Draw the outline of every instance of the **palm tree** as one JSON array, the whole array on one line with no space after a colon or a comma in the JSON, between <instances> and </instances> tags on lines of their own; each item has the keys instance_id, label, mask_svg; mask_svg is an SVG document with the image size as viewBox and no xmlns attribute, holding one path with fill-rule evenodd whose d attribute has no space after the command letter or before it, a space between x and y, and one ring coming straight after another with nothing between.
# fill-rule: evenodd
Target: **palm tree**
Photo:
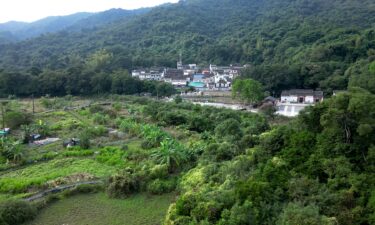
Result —
<instances>
[{"instance_id":1,"label":"palm tree","mask_svg":"<svg viewBox=\"0 0 375 225\"><path fill-rule=\"evenodd\" d=\"M8 161L12 161L14 163L18 163L22 160L23 156L23 149L20 141L14 141L7 138L2 138L0 142L0 145L1 153Z\"/></svg>"},{"instance_id":2,"label":"palm tree","mask_svg":"<svg viewBox=\"0 0 375 225\"><path fill-rule=\"evenodd\" d=\"M160 147L152 152L151 157L155 159L155 161L159 164L166 164L168 167L170 173L174 172L180 165L181 163L185 161L187 157L186 152L183 146L179 143L173 140L173 139L168 138L166 139L160 143Z\"/></svg>"},{"instance_id":3,"label":"palm tree","mask_svg":"<svg viewBox=\"0 0 375 225\"><path fill-rule=\"evenodd\" d=\"M12 143L12 147L11 151L13 156L13 162L17 164L18 163L20 163L23 158L24 154L23 156L23 149L20 142L18 141Z\"/></svg>"}]
</instances>

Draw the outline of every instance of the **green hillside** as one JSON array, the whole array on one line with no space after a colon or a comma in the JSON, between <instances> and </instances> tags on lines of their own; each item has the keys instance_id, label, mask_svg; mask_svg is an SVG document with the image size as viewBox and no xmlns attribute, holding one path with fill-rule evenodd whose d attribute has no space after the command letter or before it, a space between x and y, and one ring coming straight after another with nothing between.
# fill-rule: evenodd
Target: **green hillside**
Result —
<instances>
[{"instance_id":1,"label":"green hillside","mask_svg":"<svg viewBox=\"0 0 375 225\"><path fill-rule=\"evenodd\" d=\"M370 0L334 0L330 1L318 0L313 1L301 0L272 0L268 1L252 0L190 0L154 8L149 12L128 20L124 20L80 32L65 32L46 35L20 43L0 46L0 67L6 70L29 71L33 66L42 70L46 68L54 70L68 68L77 57L83 60L97 51L104 48L114 55L114 61L111 65L111 69L130 69L135 67L156 66L174 66L180 50L185 62L224 64L237 63L254 65L245 74L263 82L269 89L278 92L282 89L291 87L322 88L329 91L333 89L346 89L349 81L358 79L352 73L354 67L359 64L365 69L374 58L375 39L374 22L375 3Z\"/></svg>"}]
</instances>

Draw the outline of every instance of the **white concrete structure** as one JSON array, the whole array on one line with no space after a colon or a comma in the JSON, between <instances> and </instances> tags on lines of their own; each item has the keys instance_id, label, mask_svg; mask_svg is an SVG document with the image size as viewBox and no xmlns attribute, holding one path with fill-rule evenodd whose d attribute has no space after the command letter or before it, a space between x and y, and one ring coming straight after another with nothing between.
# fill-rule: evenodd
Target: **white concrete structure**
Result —
<instances>
[{"instance_id":1,"label":"white concrete structure","mask_svg":"<svg viewBox=\"0 0 375 225\"><path fill-rule=\"evenodd\" d=\"M309 89L291 89L293 90L283 91L281 94L281 99L280 99L282 103L293 103L308 104L312 104L323 101L323 92L321 91L316 91Z\"/></svg>"},{"instance_id":2,"label":"white concrete structure","mask_svg":"<svg viewBox=\"0 0 375 225\"><path fill-rule=\"evenodd\" d=\"M277 108L276 114L277 114L289 117L294 117L298 116L300 112L304 109L309 106L312 106L312 104L302 104L298 103L294 104L288 103L279 103L277 106L278 110Z\"/></svg>"}]
</instances>

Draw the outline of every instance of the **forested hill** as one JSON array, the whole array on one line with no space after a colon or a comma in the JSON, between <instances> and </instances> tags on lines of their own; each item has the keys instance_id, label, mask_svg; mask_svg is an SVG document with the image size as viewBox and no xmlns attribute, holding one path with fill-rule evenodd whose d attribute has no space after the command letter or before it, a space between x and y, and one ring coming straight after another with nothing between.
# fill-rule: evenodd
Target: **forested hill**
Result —
<instances>
[{"instance_id":1,"label":"forested hill","mask_svg":"<svg viewBox=\"0 0 375 225\"><path fill-rule=\"evenodd\" d=\"M372 72L368 69L375 57L375 4L373 0L224 0L187 0L174 4L169 4L157 7L146 13L129 19L79 32L65 32L46 35L19 43L0 46L0 69L27 71L31 68L61 70L71 66L72 62L83 61L99 50L105 49L112 54L111 69L129 69L142 66L174 66L180 50L182 51L184 62L224 64L236 63L251 64L252 66L245 74L263 82L269 90L281 91L279 90L292 87L315 88L320 87L325 90L344 89L349 85L361 86L375 92L375 85L371 86L368 81Z\"/></svg>"},{"instance_id":2,"label":"forested hill","mask_svg":"<svg viewBox=\"0 0 375 225\"><path fill-rule=\"evenodd\" d=\"M15 42L39 36L48 33L53 33L61 31L76 32L105 25L107 24L121 19L126 20L133 16L148 12L149 8L141 8L143 9L134 10L112 9L97 13L89 13L83 12L65 16L52 16L30 23L10 21L6 23L0 24L0 43L8 42Z\"/></svg>"}]
</instances>

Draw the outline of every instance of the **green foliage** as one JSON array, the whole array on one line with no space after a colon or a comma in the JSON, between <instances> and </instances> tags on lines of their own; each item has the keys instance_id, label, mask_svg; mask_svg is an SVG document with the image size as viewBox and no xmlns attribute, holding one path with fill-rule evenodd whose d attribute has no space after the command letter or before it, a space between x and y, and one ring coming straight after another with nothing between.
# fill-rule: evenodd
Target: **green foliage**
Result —
<instances>
[{"instance_id":1,"label":"green foliage","mask_svg":"<svg viewBox=\"0 0 375 225\"><path fill-rule=\"evenodd\" d=\"M176 181L174 180L167 180L155 179L149 183L147 187L147 191L152 194L155 194L160 195L165 193L169 193L175 190L176 185Z\"/></svg>"},{"instance_id":2,"label":"green foliage","mask_svg":"<svg viewBox=\"0 0 375 225\"><path fill-rule=\"evenodd\" d=\"M79 141L79 146L83 149L89 149L91 145L90 141L92 136L89 131L86 130L82 132L79 136L80 142Z\"/></svg>"},{"instance_id":3,"label":"green foliage","mask_svg":"<svg viewBox=\"0 0 375 225\"><path fill-rule=\"evenodd\" d=\"M264 90L262 84L255 80L251 79L243 79L245 80L240 79L236 79L232 87L232 95L234 98L238 98L242 101L246 103L251 104L255 103L263 99L264 97Z\"/></svg>"},{"instance_id":4,"label":"green foliage","mask_svg":"<svg viewBox=\"0 0 375 225\"><path fill-rule=\"evenodd\" d=\"M151 157L159 164L164 164L168 166L169 172L175 172L181 165L181 164L187 160L187 153L183 145L172 139L167 138L160 143L160 147L152 152Z\"/></svg>"},{"instance_id":5,"label":"green foliage","mask_svg":"<svg viewBox=\"0 0 375 225\"><path fill-rule=\"evenodd\" d=\"M124 166L125 164L124 157L125 159L126 152L123 150L119 148L113 147L106 147L102 149L101 149L99 154L95 157L99 162L104 163L108 165L113 165Z\"/></svg>"},{"instance_id":6,"label":"green foliage","mask_svg":"<svg viewBox=\"0 0 375 225\"><path fill-rule=\"evenodd\" d=\"M24 201L7 201L9 202L2 203L0 206L0 221L2 225L12 225L21 224L25 222L29 221L35 218L37 212L36 211L35 207Z\"/></svg>"},{"instance_id":7,"label":"green foliage","mask_svg":"<svg viewBox=\"0 0 375 225\"><path fill-rule=\"evenodd\" d=\"M374 60L371 64L370 62L369 69L370 73L375 74L375 62Z\"/></svg>"},{"instance_id":8,"label":"green foliage","mask_svg":"<svg viewBox=\"0 0 375 225\"><path fill-rule=\"evenodd\" d=\"M121 103L117 102L112 105L112 106L114 110L118 112L119 111L121 111L122 107Z\"/></svg>"},{"instance_id":9,"label":"green foliage","mask_svg":"<svg viewBox=\"0 0 375 225\"><path fill-rule=\"evenodd\" d=\"M46 185L46 182L59 178L79 173L87 173L97 177L106 177L116 172L120 168L115 166L111 166L101 163L94 159L88 158L65 158L61 159L57 158L48 162L32 165L30 165L24 169L12 171L2 176L0 180L0 193L23 193L32 188L40 188Z\"/></svg>"},{"instance_id":10,"label":"green foliage","mask_svg":"<svg viewBox=\"0 0 375 225\"><path fill-rule=\"evenodd\" d=\"M174 102L177 104L178 104L182 102L182 97L179 95L178 95L174 98Z\"/></svg>"},{"instance_id":11,"label":"green foliage","mask_svg":"<svg viewBox=\"0 0 375 225\"><path fill-rule=\"evenodd\" d=\"M240 124L237 120L233 119L227 119L218 125L215 130L215 133L218 138L227 138L225 137L235 140L237 140L241 138L243 134Z\"/></svg>"},{"instance_id":12,"label":"green foliage","mask_svg":"<svg viewBox=\"0 0 375 225\"><path fill-rule=\"evenodd\" d=\"M42 106L47 109L62 109L66 107L70 106L71 102L71 100L68 96L68 98L55 98L41 97L39 101ZM50 93L45 93L48 94Z\"/></svg>"},{"instance_id":13,"label":"green foliage","mask_svg":"<svg viewBox=\"0 0 375 225\"><path fill-rule=\"evenodd\" d=\"M162 179L167 178L169 174L168 170L168 166L165 164L161 164L163 165L155 165L152 169L151 167L150 174L150 178L153 179Z\"/></svg>"},{"instance_id":14,"label":"green foliage","mask_svg":"<svg viewBox=\"0 0 375 225\"><path fill-rule=\"evenodd\" d=\"M24 154L24 148L21 143L20 141L16 141L10 138L2 137L0 140L0 155L6 159L7 160L14 163L18 164L22 162Z\"/></svg>"},{"instance_id":15,"label":"green foliage","mask_svg":"<svg viewBox=\"0 0 375 225\"><path fill-rule=\"evenodd\" d=\"M145 124L141 126L141 136L145 139L143 143L142 144L143 148L147 149L156 147L160 146L162 141L168 138L169 135L165 132L161 130L158 126Z\"/></svg>"},{"instance_id":16,"label":"green foliage","mask_svg":"<svg viewBox=\"0 0 375 225\"><path fill-rule=\"evenodd\" d=\"M110 177L109 182L107 189L107 194L111 197L122 198L127 197L132 194L139 192L141 183L140 182L140 177L136 174L130 171L123 171L122 173Z\"/></svg>"},{"instance_id":17,"label":"green foliage","mask_svg":"<svg viewBox=\"0 0 375 225\"><path fill-rule=\"evenodd\" d=\"M132 136L136 136L140 134L141 130L141 126L136 122L130 119L124 119L126 120L122 120L119 126L120 130L131 135Z\"/></svg>"},{"instance_id":18,"label":"green foliage","mask_svg":"<svg viewBox=\"0 0 375 225\"><path fill-rule=\"evenodd\" d=\"M205 154L212 158L214 161L218 161L231 160L233 157L238 155L239 154L239 150L237 146L224 142L225 143L216 144L212 144L208 146L205 152Z\"/></svg>"},{"instance_id":19,"label":"green foliage","mask_svg":"<svg viewBox=\"0 0 375 225\"><path fill-rule=\"evenodd\" d=\"M22 125L26 125L30 123L31 121L31 115L30 115L27 113L16 111L9 111L5 113L5 117L4 118L6 126L13 129L18 128Z\"/></svg>"},{"instance_id":20,"label":"green foliage","mask_svg":"<svg viewBox=\"0 0 375 225\"><path fill-rule=\"evenodd\" d=\"M290 204L285 208L278 221L278 224L283 225L331 225L336 224L334 220L330 221L319 214L319 209L315 206L312 205L306 206L296 203L295 203Z\"/></svg>"},{"instance_id":21,"label":"green foliage","mask_svg":"<svg viewBox=\"0 0 375 225\"><path fill-rule=\"evenodd\" d=\"M95 113L93 116L93 121L97 124L101 125L105 125L109 122L110 118L108 115L104 115L99 113Z\"/></svg>"},{"instance_id":22,"label":"green foliage","mask_svg":"<svg viewBox=\"0 0 375 225\"><path fill-rule=\"evenodd\" d=\"M248 201L246 201L241 205L237 204L230 209L231 210L224 210L222 214L222 218L219 222L218 224L223 225L227 224L230 225L249 225L256 224L260 223L256 220L256 217L258 213L252 203Z\"/></svg>"}]
</instances>

